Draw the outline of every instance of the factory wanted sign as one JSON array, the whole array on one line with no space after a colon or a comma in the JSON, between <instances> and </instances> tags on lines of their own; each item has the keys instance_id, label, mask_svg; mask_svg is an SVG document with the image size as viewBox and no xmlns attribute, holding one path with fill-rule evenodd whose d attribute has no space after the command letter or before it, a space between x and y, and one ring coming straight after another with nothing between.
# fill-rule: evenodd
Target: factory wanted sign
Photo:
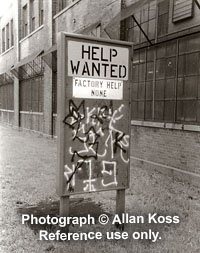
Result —
<instances>
[{"instance_id":1,"label":"factory wanted sign","mask_svg":"<svg viewBox=\"0 0 200 253\"><path fill-rule=\"evenodd\" d=\"M98 40L78 35L72 35L61 33L58 45L58 143L58 154L57 193L61 196L67 196L73 194L109 190L127 189L129 183L130 150L130 112L129 53L131 48L130 43L126 43L109 40Z\"/></svg>"},{"instance_id":2,"label":"factory wanted sign","mask_svg":"<svg viewBox=\"0 0 200 253\"><path fill-rule=\"evenodd\" d=\"M106 99L116 99L118 100L123 99L123 80L128 80L128 70L129 52L127 48L112 46L73 41L68 41L68 75L73 77L73 97L81 98ZM83 78L76 78L81 77Z\"/></svg>"}]
</instances>

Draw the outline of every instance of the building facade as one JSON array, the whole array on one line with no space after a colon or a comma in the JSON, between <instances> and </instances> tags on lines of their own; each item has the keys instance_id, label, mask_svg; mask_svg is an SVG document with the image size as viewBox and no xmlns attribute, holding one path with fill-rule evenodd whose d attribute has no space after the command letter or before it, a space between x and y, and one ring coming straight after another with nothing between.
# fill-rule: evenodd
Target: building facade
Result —
<instances>
[{"instance_id":1,"label":"building facade","mask_svg":"<svg viewBox=\"0 0 200 253\"><path fill-rule=\"evenodd\" d=\"M113 39L119 39L133 42L134 47L132 67L133 72L132 79L132 140L131 150L133 161L136 166L157 168L164 172L186 178L192 182L199 182L200 174L200 49L200 0L104 0L100 1L82 0L21 0L13 2L5 16L1 17L0 22L0 120L14 126L39 132L56 137L57 69L56 39L58 32L63 31Z\"/></svg>"},{"instance_id":2,"label":"building facade","mask_svg":"<svg viewBox=\"0 0 200 253\"><path fill-rule=\"evenodd\" d=\"M158 168L162 171L190 181L198 184L200 173L200 142L199 144L200 136L199 132L200 128L200 36L200 1L173 0L153 1L123 1L124 4L123 19L121 25L121 39L134 42L133 66L132 99L132 149L133 161L137 166Z\"/></svg>"},{"instance_id":3,"label":"building facade","mask_svg":"<svg viewBox=\"0 0 200 253\"><path fill-rule=\"evenodd\" d=\"M0 20L0 75L1 79L0 84L0 121L25 129L28 129L49 135L56 136L56 125L57 71L56 36L58 32L63 31L87 34L91 36L99 36L108 37L103 27L107 25L114 16L121 8L121 1L92 1L86 0L82 1L78 0L61 0L57 1L53 0L15 0L6 13ZM119 38L119 29L116 29L116 37Z\"/></svg>"}]
</instances>

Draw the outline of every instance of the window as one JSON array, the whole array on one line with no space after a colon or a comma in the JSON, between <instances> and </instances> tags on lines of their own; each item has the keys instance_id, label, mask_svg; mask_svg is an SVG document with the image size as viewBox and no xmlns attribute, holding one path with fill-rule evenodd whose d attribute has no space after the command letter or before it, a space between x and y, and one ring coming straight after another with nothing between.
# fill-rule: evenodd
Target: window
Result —
<instances>
[{"instance_id":1,"label":"window","mask_svg":"<svg viewBox=\"0 0 200 253\"><path fill-rule=\"evenodd\" d=\"M13 83L11 83L4 85L0 85L0 109L10 110L14 110L14 87Z\"/></svg>"},{"instance_id":2,"label":"window","mask_svg":"<svg viewBox=\"0 0 200 253\"><path fill-rule=\"evenodd\" d=\"M31 32L35 30L35 17L32 17L31 20L31 29L30 30Z\"/></svg>"},{"instance_id":3,"label":"window","mask_svg":"<svg viewBox=\"0 0 200 253\"><path fill-rule=\"evenodd\" d=\"M158 37L161 36L166 35L168 31L168 27L169 13L169 0L165 0L161 1L158 5L158 29L157 34L158 32Z\"/></svg>"},{"instance_id":4,"label":"window","mask_svg":"<svg viewBox=\"0 0 200 253\"><path fill-rule=\"evenodd\" d=\"M43 112L43 97L44 81L43 77L44 71L43 64L42 60L40 56L38 56L32 61L24 65L19 68L20 90L20 111L28 111L39 112Z\"/></svg>"},{"instance_id":5,"label":"window","mask_svg":"<svg viewBox=\"0 0 200 253\"><path fill-rule=\"evenodd\" d=\"M2 51L3 53L6 49L5 42L5 28L3 28L2 31Z\"/></svg>"},{"instance_id":6,"label":"window","mask_svg":"<svg viewBox=\"0 0 200 253\"><path fill-rule=\"evenodd\" d=\"M26 37L28 34L28 23L27 8L27 3L23 8L22 13L23 11L23 18L22 33L22 37Z\"/></svg>"},{"instance_id":7,"label":"window","mask_svg":"<svg viewBox=\"0 0 200 253\"><path fill-rule=\"evenodd\" d=\"M143 6L143 8L136 13L134 15L135 20L133 20L133 17L130 17L125 20L126 26L126 35L125 35L128 39L128 40L133 42L136 44L146 42L147 40L142 31L141 30L142 27L142 29L149 38L151 40L155 38L156 16L156 1L152 1L152 2ZM140 29L139 24L141 27L141 28Z\"/></svg>"},{"instance_id":8,"label":"window","mask_svg":"<svg viewBox=\"0 0 200 253\"><path fill-rule=\"evenodd\" d=\"M39 112L43 112L43 98L44 80L42 76L40 77L36 77L32 79L26 80L21 81L20 86L20 111L28 111Z\"/></svg>"},{"instance_id":9,"label":"window","mask_svg":"<svg viewBox=\"0 0 200 253\"><path fill-rule=\"evenodd\" d=\"M2 30L2 36L1 34L2 38L1 38L2 40L2 53L4 52L14 45L14 38L13 23L13 18L8 24L7 22L6 28L5 26Z\"/></svg>"},{"instance_id":10,"label":"window","mask_svg":"<svg viewBox=\"0 0 200 253\"><path fill-rule=\"evenodd\" d=\"M34 31L36 27L35 26L35 13L34 9L35 5L35 1L34 0L30 0L30 32Z\"/></svg>"},{"instance_id":11,"label":"window","mask_svg":"<svg viewBox=\"0 0 200 253\"><path fill-rule=\"evenodd\" d=\"M52 84L52 109L53 113L57 113L57 72L53 72L52 81L53 81Z\"/></svg>"},{"instance_id":12,"label":"window","mask_svg":"<svg viewBox=\"0 0 200 253\"><path fill-rule=\"evenodd\" d=\"M133 57L133 68L132 101L132 119L137 120L141 120L165 122L199 124L200 122L200 42L200 34L196 35L192 35L172 41L163 43L161 45L135 51Z\"/></svg>"},{"instance_id":13,"label":"window","mask_svg":"<svg viewBox=\"0 0 200 253\"><path fill-rule=\"evenodd\" d=\"M40 0L39 3L39 26L41 26L44 22L44 7L43 4L44 6L44 1L42 0Z\"/></svg>"},{"instance_id":14,"label":"window","mask_svg":"<svg viewBox=\"0 0 200 253\"><path fill-rule=\"evenodd\" d=\"M11 21L11 46L15 45L14 44L14 35L13 22L13 18Z\"/></svg>"},{"instance_id":15,"label":"window","mask_svg":"<svg viewBox=\"0 0 200 253\"><path fill-rule=\"evenodd\" d=\"M73 0L57 0L56 3L56 11L57 13L64 9L64 8L68 6L75 1Z\"/></svg>"},{"instance_id":16,"label":"window","mask_svg":"<svg viewBox=\"0 0 200 253\"><path fill-rule=\"evenodd\" d=\"M193 15L193 5L194 1L192 0L181 0L183 1L178 0L174 0L173 13L173 22L177 22L187 18L191 18Z\"/></svg>"},{"instance_id":17,"label":"window","mask_svg":"<svg viewBox=\"0 0 200 253\"><path fill-rule=\"evenodd\" d=\"M9 24L9 22L6 26L6 50L10 48L10 31L9 26L10 28Z\"/></svg>"},{"instance_id":18,"label":"window","mask_svg":"<svg viewBox=\"0 0 200 253\"><path fill-rule=\"evenodd\" d=\"M57 13L66 7L66 1L68 0L59 0L56 2L57 4L56 8L57 12Z\"/></svg>"}]
</instances>

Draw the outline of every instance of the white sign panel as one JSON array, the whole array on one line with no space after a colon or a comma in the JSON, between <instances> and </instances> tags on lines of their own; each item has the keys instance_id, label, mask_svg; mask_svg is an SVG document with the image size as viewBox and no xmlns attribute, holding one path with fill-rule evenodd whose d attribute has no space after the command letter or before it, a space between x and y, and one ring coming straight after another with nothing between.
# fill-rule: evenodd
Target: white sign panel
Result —
<instances>
[{"instance_id":1,"label":"white sign panel","mask_svg":"<svg viewBox=\"0 0 200 253\"><path fill-rule=\"evenodd\" d=\"M123 81L117 80L94 79L88 78L81 78L75 77L77 78L73 78L73 97L78 98L104 99L121 100L123 99Z\"/></svg>"},{"instance_id":2,"label":"white sign panel","mask_svg":"<svg viewBox=\"0 0 200 253\"><path fill-rule=\"evenodd\" d=\"M129 51L128 48L98 44L89 43L77 41L70 41L69 39L68 44L68 75L70 76L94 78L122 80L128 80Z\"/></svg>"}]
</instances>

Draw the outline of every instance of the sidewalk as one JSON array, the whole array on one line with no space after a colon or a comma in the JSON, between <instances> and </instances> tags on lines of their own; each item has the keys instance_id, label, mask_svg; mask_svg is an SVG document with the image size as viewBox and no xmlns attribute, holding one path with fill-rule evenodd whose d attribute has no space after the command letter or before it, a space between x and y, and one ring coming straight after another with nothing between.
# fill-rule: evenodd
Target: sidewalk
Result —
<instances>
[{"instance_id":1,"label":"sidewalk","mask_svg":"<svg viewBox=\"0 0 200 253\"><path fill-rule=\"evenodd\" d=\"M24 132L15 130L10 127L0 126L0 219L0 252L4 253L9 252L68 252L72 253L85 252L103 252L171 252L200 252L200 218L199 214L200 208L200 190L194 187L180 182L174 181L170 178L155 172L151 174L141 169L131 167L131 181L130 188L126 192L126 211L131 215L142 215L146 217L148 213L157 213L164 216L171 215L176 215L180 216L180 224L127 224L124 229L130 233L134 231L146 231L150 228L160 232L162 239L154 243L149 240L132 240L134 239L110 241L105 240L80 242L82 241L59 242L51 241L39 241L37 232L32 227L21 224L21 213L36 211L38 215L45 212L52 211L54 215L58 215L58 198L55 193L56 148L56 140L42 137L32 133ZM77 209L85 215L91 210L101 213L106 212L113 216L115 209L115 192L104 192L77 196L71 210L75 214ZM111 226L106 226L103 228L97 223L94 227L87 226L82 229L88 231L93 230L98 231L116 230L116 228ZM80 230L76 226L71 228L72 232ZM82 206L77 207L80 201Z\"/></svg>"}]
</instances>

